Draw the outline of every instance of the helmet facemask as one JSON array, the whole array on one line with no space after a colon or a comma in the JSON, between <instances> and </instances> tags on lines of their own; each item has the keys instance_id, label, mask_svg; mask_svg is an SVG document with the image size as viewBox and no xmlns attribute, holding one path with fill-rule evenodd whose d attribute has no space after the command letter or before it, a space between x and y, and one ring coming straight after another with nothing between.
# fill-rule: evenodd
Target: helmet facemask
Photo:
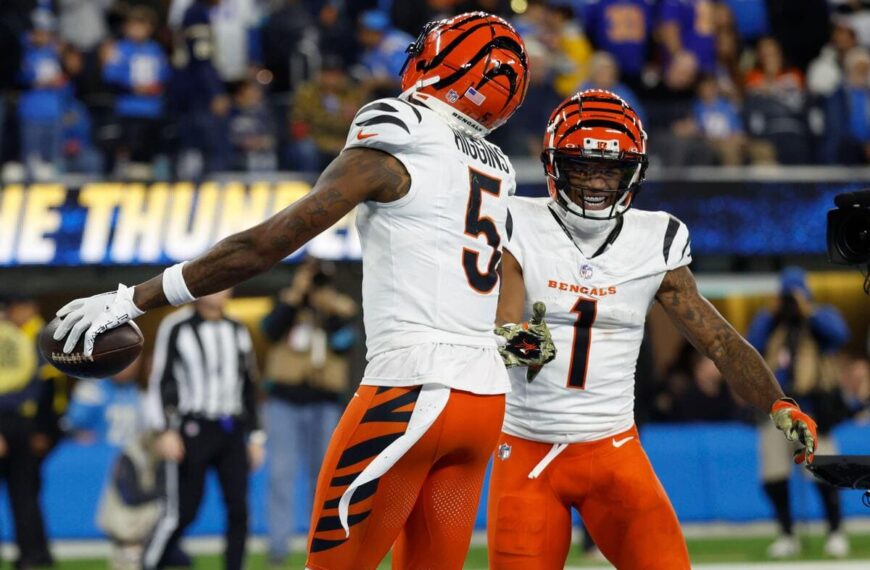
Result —
<instances>
[{"instance_id":1,"label":"helmet facemask","mask_svg":"<svg viewBox=\"0 0 870 570\"><path fill-rule=\"evenodd\" d=\"M617 158L606 151L589 151L575 152L555 151L551 149L543 153L547 174L555 191L553 198L565 209L575 215L588 219L611 220L621 215L630 208L634 196L643 180L646 164L646 158L638 153L614 153L621 156Z\"/></svg>"}]
</instances>

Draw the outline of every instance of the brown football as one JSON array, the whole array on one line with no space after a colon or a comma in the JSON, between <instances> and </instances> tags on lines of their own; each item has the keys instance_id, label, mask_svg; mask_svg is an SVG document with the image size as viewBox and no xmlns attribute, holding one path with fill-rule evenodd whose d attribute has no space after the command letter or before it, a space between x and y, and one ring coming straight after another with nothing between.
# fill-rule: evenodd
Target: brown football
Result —
<instances>
[{"instance_id":1,"label":"brown football","mask_svg":"<svg viewBox=\"0 0 870 570\"><path fill-rule=\"evenodd\" d=\"M92 356L86 358L83 354L83 336L79 339L72 353L64 354L63 349L65 339L56 342L52 336L62 320L56 317L39 334L39 347L42 354L49 363L66 374L80 378L102 378L114 375L123 370L133 362L143 349L144 339L140 329L132 321L97 335Z\"/></svg>"}]
</instances>

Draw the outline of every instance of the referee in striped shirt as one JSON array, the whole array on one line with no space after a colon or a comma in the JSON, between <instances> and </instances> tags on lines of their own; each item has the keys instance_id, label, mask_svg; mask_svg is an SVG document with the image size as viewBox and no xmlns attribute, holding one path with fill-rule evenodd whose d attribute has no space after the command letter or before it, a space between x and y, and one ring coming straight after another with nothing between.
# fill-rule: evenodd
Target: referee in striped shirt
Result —
<instances>
[{"instance_id":1,"label":"referee in striped shirt","mask_svg":"<svg viewBox=\"0 0 870 570\"><path fill-rule=\"evenodd\" d=\"M192 307L180 310L165 318L158 329L147 400L147 417L155 430L162 432L156 441L157 450L166 460L166 499L165 508L144 550L143 565L146 570L164 567L164 553L173 551L185 529L194 519L200 505L207 471L214 467L221 487L227 515L225 566L226 570L239 570L243 567L248 519L248 471L259 466L263 458L263 438L258 426L255 397L256 364L249 332L244 325L225 316L224 307L230 296L229 290L198 299Z\"/></svg>"}]
</instances>

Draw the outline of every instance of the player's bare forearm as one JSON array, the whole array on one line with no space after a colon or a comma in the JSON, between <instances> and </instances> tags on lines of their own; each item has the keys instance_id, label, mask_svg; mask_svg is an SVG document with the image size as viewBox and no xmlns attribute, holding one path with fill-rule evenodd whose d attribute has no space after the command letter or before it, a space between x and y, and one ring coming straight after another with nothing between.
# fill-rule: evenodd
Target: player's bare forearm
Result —
<instances>
[{"instance_id":1,"label":"player's bare forearm","mask_svg":"<svg viewBox=\"0 0 870 570\"><path fill-rule=\"evenodd\" d=\"M523 317L525 302L525 288L523 278L522 268L510 252L504 249L504 251L500 268L501 280L496 319L496 325L501 326L507 323L519 323Z\"/></svg>"},{"instance_id":2,"label":"player's bare forearm","mask_svg":"<svg viewBox=\"0 0 870 570\"><path fill-rule=\"evenodd\" d=\"M655 296L682 334L702 353L714 361L725 379L739 396L767 413L776 400L785 396L772 373L756 350L728 323L710 302L699 293L695 279L686 266L668 272Z\"/></svg>"},{"instance_id":3,"label":"player's bare forearm","mask_svg":"<svg viewBox=\"0 0 870 570\"><path fill-rule=\"evenodd\" d=\"M407 194L411 182L410 177L403 165L391 155L372 149L355 148L343 151L324 171L311 191L304 197L260 224L226 238L184 266L183 275L187 287L194 296L198 297L224 290L266 271L310 240L336 223L362 201L392 202ZM148 310L168 304L162 289L162 276L157 276L135 287L134 302L141 310Z\"/></svg>"}]
</instances>

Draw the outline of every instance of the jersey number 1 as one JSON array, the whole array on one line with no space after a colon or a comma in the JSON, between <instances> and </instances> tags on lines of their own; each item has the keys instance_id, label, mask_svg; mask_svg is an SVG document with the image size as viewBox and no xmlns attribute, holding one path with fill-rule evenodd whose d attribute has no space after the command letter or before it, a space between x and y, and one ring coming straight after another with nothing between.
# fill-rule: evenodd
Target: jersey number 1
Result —
<instances>
[{"instance_id":1,"label":"jersey number 1","mask_svg":"<svg viewBox=\"0 0 870 570\"><path fill-rule=\"evenodd\" d=\"M572 313L576 313L577 317L574 324L574 334L567 386L571 388L585 389L589 355L591 344L591 328L595 320L597 312L597 300L580 297L576 302L571 310Z\"/></svg>"},{"instance_id":2,"label":"jersey number 1","mask_svg":"<svg viewBox=\"0 0 870 570\"><path fill-rule=\"evenodd\" d=\"M470 190L465 219L465 234L477 239L482 234L493 251L485 273L481 273L478 267L479 252L463 247L462 256L462 264L469 284L475 291L486 294L493 290L499 279L497 269L502 255L499 249L501 239L493 219L487 216L481 216L481 210L484 192L496 197L500 195L500 179L491 177L473 169L469 169L470 183Z\"/></svg>"}]
</instances>

